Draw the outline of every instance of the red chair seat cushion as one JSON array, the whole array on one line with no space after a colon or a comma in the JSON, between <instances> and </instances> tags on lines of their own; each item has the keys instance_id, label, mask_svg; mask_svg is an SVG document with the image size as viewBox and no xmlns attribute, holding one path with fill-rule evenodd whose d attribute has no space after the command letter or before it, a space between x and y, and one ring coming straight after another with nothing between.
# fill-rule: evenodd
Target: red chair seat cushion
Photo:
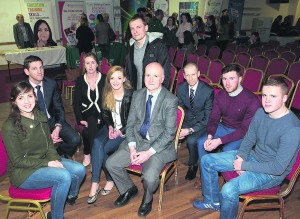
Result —
<instances>
[{"instance_id":1,"label":"red chair seat cushion","mask_svg":"<svg viewBox=\"0 0 300 219\"><path fill-rule=\"evenodd\" d=\"M266 195L274 195L278 193L280 188L279 184L278 186L273 187L268 189L257 191L245 194L242 195L249 196ZM226 172L222 172L222 175L226 182L230 181L232 179L237 177L239 175L234 171L228 171Z\"/></svg>"},{"instance_id":2,"label":"red chair seat cushion","mask_svg":"<svg viewBox=\"0 0 300 219\"><path fill-rule=\"evenodd\" d=\"M9 194L11 198L26 199L39 200L43 200L50 199L52 190L52 187L43 189L30 190L18 188L16 188L12 185L10 185L9 190Z\"/></svg>"},{"instance_id":3,"label":"red chair seat cushion","mask_svg":"<svg viewBox=\"0 0 300 219\"><path fill-rule=\"evenodd\" d=\"M75 86L75 82L73 81L64 80L63 82L64 86L67 86L65 87L70 86Z\"/></svg>"}]
</instances>

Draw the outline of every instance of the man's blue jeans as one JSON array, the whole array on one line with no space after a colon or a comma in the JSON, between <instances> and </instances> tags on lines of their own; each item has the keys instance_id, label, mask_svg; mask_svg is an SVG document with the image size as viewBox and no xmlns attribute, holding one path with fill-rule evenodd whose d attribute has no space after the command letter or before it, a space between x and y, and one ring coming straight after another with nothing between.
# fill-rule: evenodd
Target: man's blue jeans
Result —
<instances>
[{"instance_id":1,"label":"man's blue jeans","mask_svg":"<svg viewBox=\"0 0 300 219\"><path fill-rule=\"evenodd\" d=\"M39 189L52 187L51 200L51 214L52 218L59 219L64 219L64 206L68 195L68 193L70 197L75 197L77 196L82 182L86 174L86 170L83 165L75 161L62 158L62 163L64 168L43 167L37 170L24 181L20 186L20 188L25 189Z\"/></svg>"},{"instance_id":2,"label":"man's blue jeans","mask_svg":"<svg viewBox=\"0 0 300 219\"><path fill-rule=\"evenodd\" d=\"M235 129L229 128L220 123L219 124L216 131L216 132L214 136L214 139L223 137L224 136L232 133L236 130ZM209 153L209 152L204 149L204 142L206 141L207 137L207 133L200 137L197 143L198 147L198 150L199 162L201 162L201 158L205 155ZM223 151L228 151L235 150L239 149L242 139L239 140L227 143L221 147Z\"/></svg>"},{"instance_id":3,"label":"man's blue jeans","mask_svg":"<svg viewBox=\"0 0 300 219\"><path fill-rule=\"evenodd\" d=\"M120 145L125 139L124 137L119 136L115 139L109 139L108 133L109 131L106 125L104 125L99 131L96 136L93 143L92 148L92 154L91 152L92 158L92 182L99 182L100 178L101 169L103 168L106 178L107 181L113 181L110 175L105 167L105 164L108 157L118 149Z\"/></svg>"},{"instance_id":4,"label":"man's blue jeans","mask_svg":"<svg viewBox=\"0 0 300 219\"><path fill-rule=\"evenodd\" d=\"M247 171L235 178L226 183L222 188L221 193L218 180L218 172L232 171L234 170L233 163L236 158L237 150L223 152L217 153L213 153L203 156L201 163L202 192L204 202L212 203L220 202L221 206L221 219L229 219L236 218L238 211L239 194L244 194L255 191L267 189L279 185L282 181L282 176L277 176L266 174ZM248 160L248 161L257 162L250 154Z\"/></svg>"}]
</instances>

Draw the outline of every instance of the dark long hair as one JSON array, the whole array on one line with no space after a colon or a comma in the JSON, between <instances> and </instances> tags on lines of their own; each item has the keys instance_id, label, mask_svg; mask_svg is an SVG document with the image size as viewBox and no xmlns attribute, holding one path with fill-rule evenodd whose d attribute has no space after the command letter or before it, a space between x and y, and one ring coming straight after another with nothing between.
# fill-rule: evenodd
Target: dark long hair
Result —
<instances>
[{"instance_id":1,"label":"dark long hair","mask_svg":"<svg viewBox=\"0 0 300 219\"><path fill-rule=\"evenodd\" d=\"M11 111L8 118L13 120L13 125L18 134L21 134L22 136L26 136L27 133L23 126L21 122L21 116L20 111L18 107L15 103L15 102L17 98L20 94L26 93L30 91L34 91L33 89L33 88L28 82L22 81L14 85L10 93ZM33 92L34 96L36 94Z\"/></svg>"},{"instance_id":2,"label":"dark long hair","mask_svg":"<svg viewBox=\"0 0 300 219\"><path fill-rule=\"evenodd\" d=\"M34 34L35 42L39 41L38 40L38 31L40 24L45 23L47 25L49 32L49 39L47 41L47 46L57 46L57 42L56 44L52 38L52 32L50 27L48 23L44 20L41 20L41 19L37 21L36 22L34 26Z\"/></svg>"}]
</instances>

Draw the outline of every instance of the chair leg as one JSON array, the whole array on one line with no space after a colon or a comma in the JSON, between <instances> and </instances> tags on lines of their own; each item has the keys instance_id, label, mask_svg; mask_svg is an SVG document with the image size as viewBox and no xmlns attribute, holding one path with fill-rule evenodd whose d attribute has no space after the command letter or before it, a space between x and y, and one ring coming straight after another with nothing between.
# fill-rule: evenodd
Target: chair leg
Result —
<instances>
[{"instance_id":1,"label":"chair leg","mask_svg":"<svg viewBox=\"0 0 300 219\"><path fill-rule=\"evenodd\" d=\"M175 162L174 161L175 175L175 185L178 185L178 169L177 162L179 161Z\"/></svg>"},{"instance_id":2,"label":"chair leg","mask_svg":"<svg viewBox=\"0 0 300 219\"><path fill-rule=\"evenodd\" d=\"M284 219L284 202L283 198L280 197L279 199L280 205L280 210L279 208L280 212L280 219Z\"/></svg>"},{"instance_id":3,"label":"chair leg","mask_svg":"<svg viewBox=\"0 0 300 219\"><path fill-rule=\"evenodd\" d=\"M9 209L9 204L7 204L6 211L5 212L4 219L8 219L9 212L10 208Z\"/></svg>"},{"instance_id":4,"label":"chair leg","mask_svg":"<svg viewBox=\"0 0 300 219\"><path fill-rule=\"evenodd\" d=\"M162 202L164 189L164 185L166 173L165 171L161 176L160 183L160 188L159 186L160 191L159 198L158 211L161 211L162 206Z\"/></svg>"}]
</instances>

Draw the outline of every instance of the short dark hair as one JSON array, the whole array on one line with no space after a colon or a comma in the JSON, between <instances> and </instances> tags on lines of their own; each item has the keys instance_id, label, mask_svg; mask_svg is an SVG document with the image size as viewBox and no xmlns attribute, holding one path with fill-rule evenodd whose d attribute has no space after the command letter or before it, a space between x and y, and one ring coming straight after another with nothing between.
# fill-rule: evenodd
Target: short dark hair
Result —
<instances>
[{"instance_id":1,"label":"short dark hair","mask_svg":"<svg viewBox=\"0 0 300 219\"><path fill-rule=\"evenodd\" d=\"M130 19L129 24L133 21L140 19L141 19L144 25L148 25L147 24L144 18L144 17L138 14L136 14Z\"/></svg>"},{"instance_id":2,"label":"short dark hair","mask_svg":"<svg viewBox=\"0 0 300 219\"><path fill-rule=\"evenodd\" d=\"M148 10L144 7L141 7L137 9L137 13L142 13L142 12L146 13L147 11Z\"/></svg>"},{"instance_id":3,"label":"short dark hair","mask_svg":"<svg viewBox=\"0 0 300 219\"><path fill-rule=\"evenodd\" d=\"M228 9L223 9L222 12L223 13L228 11Z\"/></svg>"},{"instance_id":4,"label":"short dark hair","mask_svg":"<svg viewBox=\"0 0 300 219\"><path fill-rule=\"evenodd\" d=\"M103 15L102 14L98 14L97 16L97 20L100 22L104 21L103 20Z\"/></svg>"},{"instance_id":5,"label":"short dark hair","mask_svg":"<svg viewBox=\"0 0 300 219\"><path fill-rule=\"evenodd\" d=\"M155 15L157 15L155 16L162 15L163 17L164 13L161 9L159 9L155 11Z\"/></svg>"},{"instance_id":6,"label":"short dark hair","mask_svg":"<svg viewBox=\"0 0 300 219\"><path fill-rule=\"evenodd\" d=\"M223 74L227 73L231 71L235 71L240 78L241 76L241 70L239 66L240 65L234 64L230 64L226 65L224 68L223 66L222 73Z\"/></svg>"},{"instance_id":7,"label":"short dark hair","mask_svg":"<svg viewBox=\"0 0 300 219\"><path fill-rule=\"evenodd\" d=\"M278 76L278 77L273 78L266 81L263 85L263 87L266 86L275 86L280 87L284 94L285 95L289 94L288 93L288 86L284 80L283 77Z\"/></svg>"},{"instance_id":8,"label":"short dark hair","mask_svg":"<svg viewBox=\"0 0 300 219\"><path fill-rule=\"evenodd\" d=\"M23 68L28 70L29 68L30 63L33 62L41 61L43 65L43 62L41 58L37 56L31 55L25 58Z\"/></svg>"}]
</instances>

